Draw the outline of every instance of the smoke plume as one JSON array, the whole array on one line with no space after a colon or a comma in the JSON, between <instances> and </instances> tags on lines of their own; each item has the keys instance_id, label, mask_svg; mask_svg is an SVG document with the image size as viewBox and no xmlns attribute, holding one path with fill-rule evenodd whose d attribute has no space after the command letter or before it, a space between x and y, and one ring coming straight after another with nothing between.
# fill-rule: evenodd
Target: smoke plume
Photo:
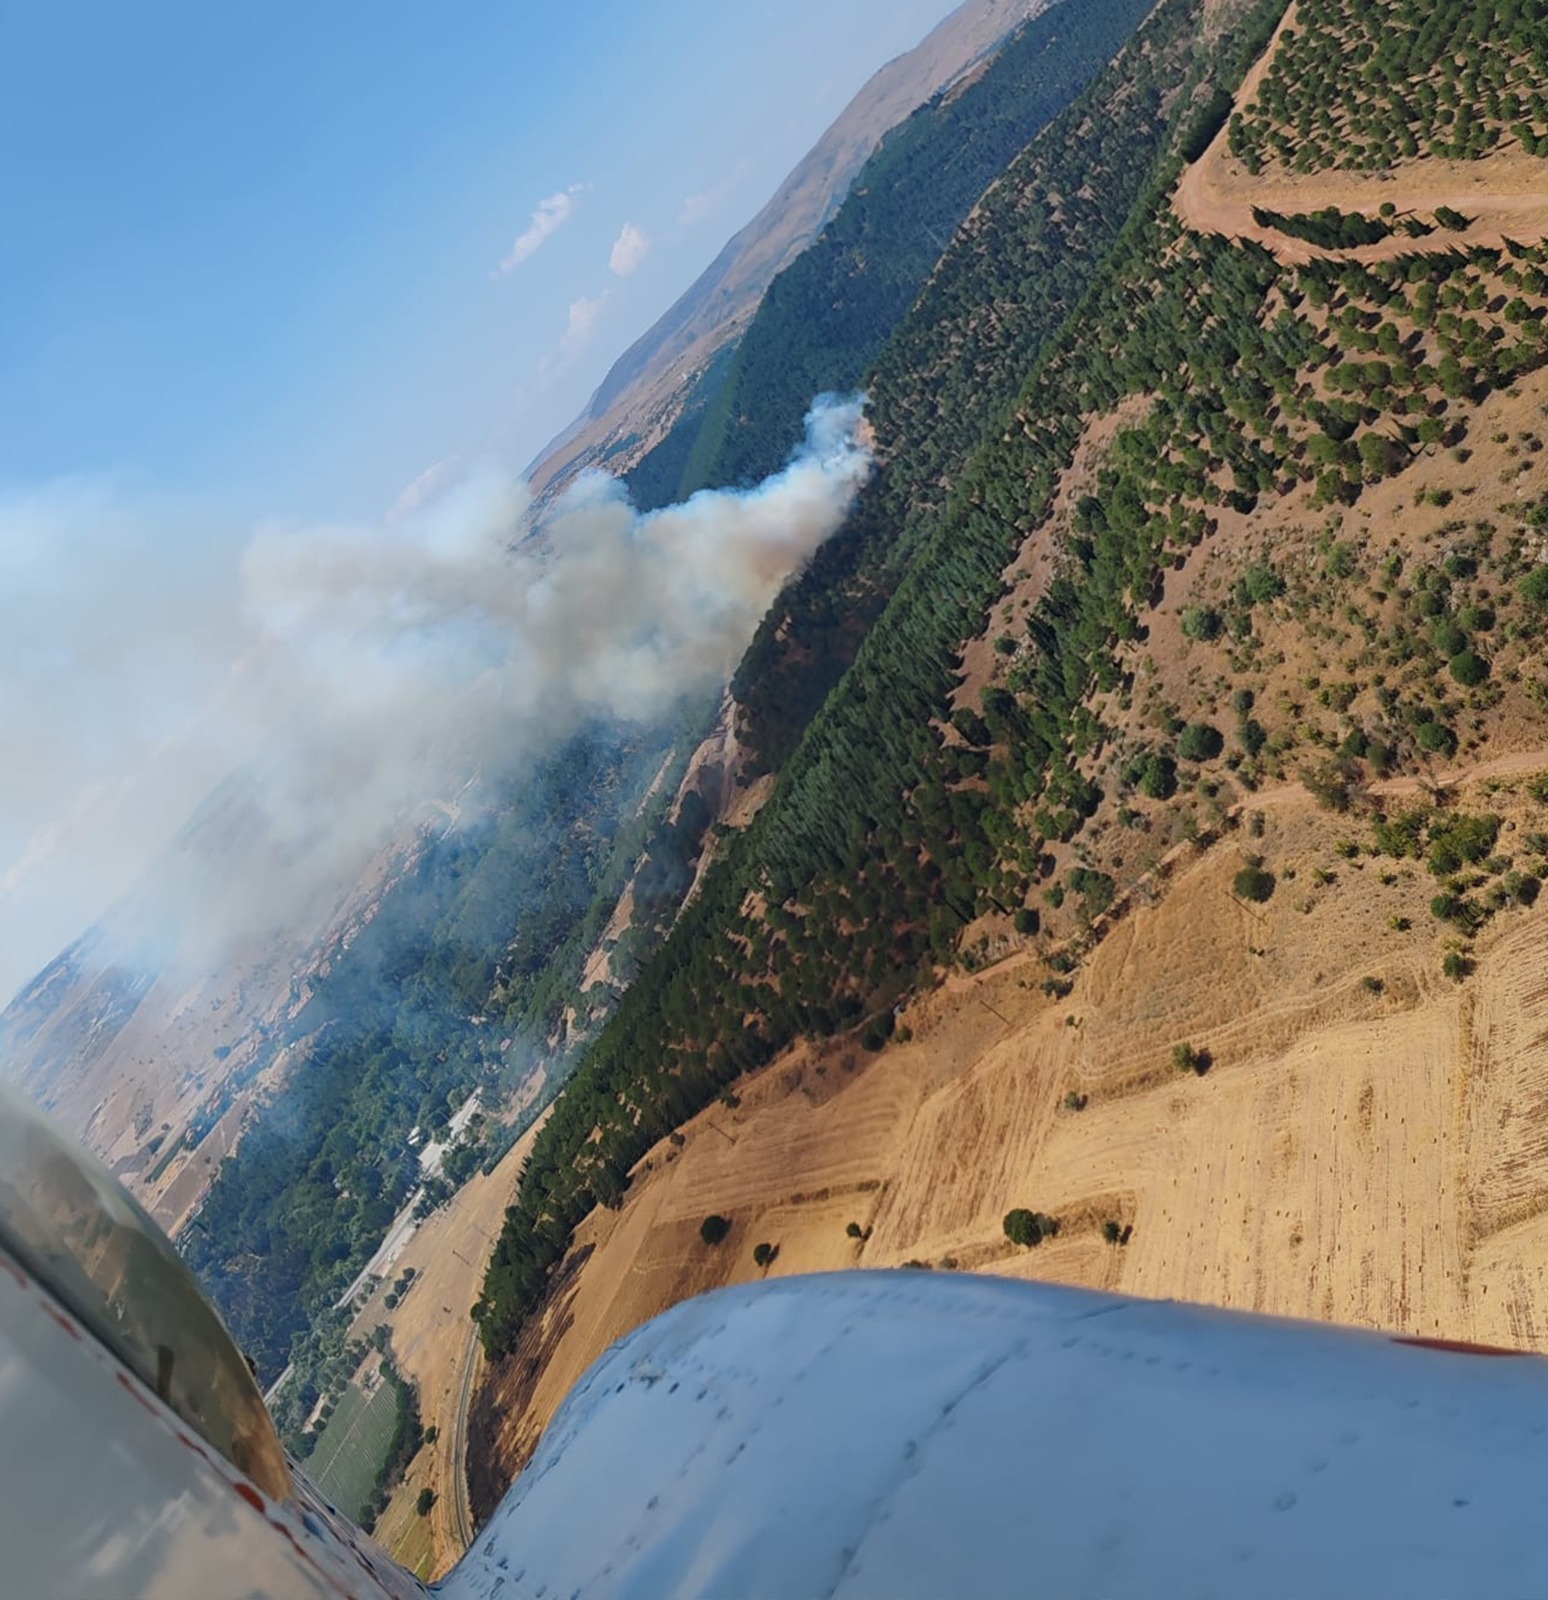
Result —
<instances>
[{"instance_id":1,"label":"smoke plume","mask_svg":"<svg viewBox=\"0 0 1548 1600\"><path fill-rule=\"evenodd\" d=\"M526 762L591 714L649 719L684 693L723 684L778 589L840 525L871 466L860 400L824 398L808 416L805 443L784 470L750 491L707 491L657 513L637 513L618 482L598 476L583 479L546 512L540 529L512 547L530 509L525 487L492 471L477 473L382 526L260 526L240 558L238 599L220 671L205 670L214 689L179 737L181 755L164 763L173 785L157 795L157 814L175 824L199 803L211 772L243 761L243 806L261 816L265 847L217 885L183 874L179 893L204 895L209 904L177 908L230 934L326 914L340 887L389 842L439 809L449 815L474 778L495 779ZM0 947L0 987L21 978L53 951ZM33 843L9 878L43 875L70 844L52 835L48 850ZM153 652L189 672L189 654L164 635ZM199 615L199 659L212 669L209 614ZM137 776L98 775L131 790L157 762L148 751ZM0 878L1 929L16 885ZM198 774L199 789L179 787L183 773Z\"/></svg>"}]
</instances>

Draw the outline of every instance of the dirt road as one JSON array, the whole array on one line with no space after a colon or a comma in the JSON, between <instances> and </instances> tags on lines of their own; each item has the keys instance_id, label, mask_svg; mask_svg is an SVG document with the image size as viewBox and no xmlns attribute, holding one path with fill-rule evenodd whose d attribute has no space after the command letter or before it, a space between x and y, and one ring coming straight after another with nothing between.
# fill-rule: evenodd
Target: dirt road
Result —
<instances>
[{"instance_id":1,"label":"dirt road","mask_svg":"<svg viewBox=\"0 0 1548 1600\"><path fill-rule=\"evenodd\" d=\"M448 1513L454 1539L464 1549L471 1545L476 1531L468 1494L467 1453L467 1424L475 1380L482 1366L482 1353L476 1328L469 1333L461 1364L462 1375L457 1400L452 1412L451 1432L445 1456L443 1477L448 1489Z\"/></svg>"},{"instance_id":2,"label":"dirt road","mask_svg":"<svg viewBox=\"0 0 1548 1600\"><path fill-rule=\"evenodd\" d=\"M1449 207L1472 219L1466 231L1431 235L1431 247L1443 249L1461 245L1499 247L1507 236L1525 244L1548 238L1548 163L1515 149L1472 161L1422 160L1402 163L1382 173L1331 171L1302 174L1271 170L1253 176L1229 154L1228 125L1222 128L1204 154L1185 170L1173 198L1174 211L1190 230L1256 241L1288 264L1303 264L1319 257L1373 261L1412 254L1423 245L1401 232L1371 245L1331 252L1256 223L1253 208L1294 216L1332 205L1343 211L1372 214L1389 202L1399 213L1434 214L1438 207ZM1285 31L1295 26L1296 6L1291 4L1265 52L1245 79L1236 104L1249 107Z\"/></svg>"},{"instance_id":3,"label":"dirt road","mask_svg":"<svg viewBox=\"0 0 1548 1600\"><path fill-rule=\"evenodd\" d=\"M385 1308L386 1284L364 1301L353 1326L356 1334L367 1334L381 1323L387 1325L398 1366L416 1385L423 1425L437 1429L435 1440L425 1446L378 1524L377 1539L392 1553L428 1547L427 1570L438 1575L448 1569L467 1547L475 1530L469 1508L466 1468L467 1411L482 1353L469 1315L480 1293L485 1266L529 1153L547 1112L488 1175L478 1175L462 1188L450 1206L426 1220L413 1235L394 1264L395 1274L413 1267L415 1278L393 1310ZM414 1514L415 1500L423 1487L431 1487L436 1498L427 1518Z\"/></svg>"}]
</instances>

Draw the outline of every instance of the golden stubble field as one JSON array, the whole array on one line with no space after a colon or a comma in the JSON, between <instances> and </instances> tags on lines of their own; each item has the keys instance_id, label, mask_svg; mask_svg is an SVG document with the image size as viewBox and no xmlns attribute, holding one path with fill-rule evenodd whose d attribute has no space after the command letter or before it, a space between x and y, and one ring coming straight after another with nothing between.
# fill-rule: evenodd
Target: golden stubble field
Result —
<instances>
[{"instance_id":1,"label":"golden stubble field","mask_svg":"<svg viewBox=\"0 0 1548 1600\"><path fill-rule=\"evenodd\" d=\"M597 1213L581 1227L570 1273L486 1403L500 1422L495 1477L518 1468L573 1382L610 1342L689 1293L758 1277L753 1245L777 1244L773 1274L912 1263L1044 1279L1487 1342L1548 1349L1548 905L1501 914L1477 942L1477 972L1460 986L1440 974L1444 940L1426 908L1436 885L1420 863L1342 859L1335 846L1362 825L1320 810L1299 791L1281 791L1265 809L1262 838L1233 836L1180 864L1164 900L1135 909L1091 955L1067 997L1048 1000L1029 957L947 983L908 1011L912 1039L869 1058L853 1047L793 1054L743 1084L736 1107L716 1105L646 1157L620 1213ZM1548 821L1516 779L1462 786L1460 804L1506 814L1506 834ZM1002 1217L1017 1205L1057 1215L1061 1236L1032 1251L1004 1239ZM1281 877L1270 903L1248 908L1230 890L1248 845ZM1211 1052L1208 1074L1178 1073L1169 1058L1182 1040ZM732 1219L731 1237L715 1248L699 1241L699 1222L712 1211ZM1106 1220L1134 1228L1126 1247L1104 1242Z\"/></svg>"}]
</instances>

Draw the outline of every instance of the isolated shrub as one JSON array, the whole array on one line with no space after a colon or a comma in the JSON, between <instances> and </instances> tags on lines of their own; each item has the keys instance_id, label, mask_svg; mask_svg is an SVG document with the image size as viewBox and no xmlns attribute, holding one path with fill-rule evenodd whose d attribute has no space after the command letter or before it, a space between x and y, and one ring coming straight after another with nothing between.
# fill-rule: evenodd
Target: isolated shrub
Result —
<instances>
[{"instance_id":1,"label":"isolated shrub","mask_svg":"<svg viewBox=\"0 0 1548 1600\"><path fill-rule=\"evenodd\" d=\"M1219 756L1224 746L1223 737L1217 729L1208 723L1195 723L1185 726L1178 738L1177 749L1179 757L1188 761L1197 762L1213 759Z\"/></svg>"},{"instance_id":2,"label":"isolated shrub","mask_svg":"<svg viewBox=\"0 0 1548 1600\"><path fill-rule=\"evenodd\" d=\"M1002 1224L1005 1235L1011 1242L1024 1247L1034 1246L1041 1242L1041 1233L1037 1226L1033 1212L1025 1208L1016 1208L1006 1214Z\"/></svg>"},{"instance_id":3,"label":"isolated shrub","mask_svg":"<svg viewBox=\"0 0 1548 1600\"><path fill-rule=\"evenodd\" d=\"M1140 789L1148 798L1162 800L1169 798L1176 792L1177 779L1175 762L1169 757L1152 752L1145 760L1140 779Z\"/></svg>"},{"instance_id":4,"label":"isolated shrub","mask_svg":"<svg viewBox=\"0 0 1548 1600\"><path fill-rule=\"evenodd\" d=\"M1238 871L1234 879L1235 895L1244 900L1257 903L1266 902L1273 894L1276 884L1275 876L1260 864L1249 863Z\"/></svg>"},{"instance_id":5,"label":"isolated shrub","mask_svg":"<svg viewBox=\"0 0 1548 1600\"><path fill-rule=\"evenodd\" d=\"M1040 920L1039 913L1033 908L1021 908L1015 913L1014 922L1015 931L1020 935L1029 936L1037 934L1040 927Z\"/></svg>"},{"instance_id":6,"label":"isolated shrub","mask_svg":"<svg viewBox=\"0 0 1548 1600\"><path fill-rule=\"evenodd\" d=\"M720 1243L728 1236L732 1226L730 1220L720 1214L713 1214L704 1218L700 1228L701 1239L707 1245L714 1246Z\"/></svg>"},{"instance_id":7,"label":"isolated shrub","mask_svg":"<svg viewBox=\"0 0 1548 1600\"><path fill-rule=\"evenodd\" d=\"M1431 631L1431 639L1437 651L1448 659L1460 653L1468 647L1468 636L1456 623L1448 619L1443 619L1437 623Z\"/></svg>"},{"instance_id":8,"label":"isolated shrub","mask_svg":"<svg viewBox=\"0 0 1548 1600\"><path fill-rule=\"evenodd\" d=\"M1237 731L1237 740L1243 750L1250 756L1255 757L1260 754L1267 742L1267 730L1255 718L1247 717L1239 725Z\"/></svg>"},{"instance_id":9,"label":"isolated shrub","mask_svg":"<svg viewBox=\"0 0 1548 1600\"><path fill-rule=\"evenodd\" d=\"M1461 982L1474 971L1474 962L1462 952L1448 952L1443 961L1443 974L1454 981Z\"/></svg>"},{"instance_id":10,"label":"isolated shrub","mask_svg":"<svg viewBox=\"0 0 1548 1600\"><path fill-rule=\"evenodd\" d=\"M1281 596L1285 589L1284 581L1273 567L1267 563L1260 562L1249 565L1237 585L1237 597L1243 604L1254 605L1268 603Z\"/></svg>"},{"instance_id":11,"label":"isolated shrub","mask_svg":"<svg viewBox=\"0 0 1548 1600\"><path fill-rule=\"evenodd\" d=\"M754 1247L753 1254L753 1259L756 1265L762 1269L769 1267L778 1256L778 1246L768 1242L761 1242Z\"/></svg>"},{"instance_id":12,"label":"isolated shrub","mask_svg":"<svg viewBox=\"0 0 1548 1600\"><path fill-rule=\"evenodd\" d=\"M1449 756L1454 753L1457 747L1457 738L1449 727L1436 721L1428 721L1419 725L1415 732L1416 741L1421 749L1427 752Z\"/></svg>"},{"instance_id":13,"label":"isolated shrub","mask_svg":"<svg viewBox=\"0 0 1548 1600\"><path fill-rule=\"evenodd\" d=\"M1457 682L1465 687L1473 687L1485 681L1489 675L1489 667L1486 661L1472 649L1466 649L1452 656L1448 664L1451 675Z\"/></svg>"},{"instance_id":14,"label":"isolated shrub","mask_svg":"<svg viewBox=\"0 0 1548 1600\"><path fill-rule=\"evenodd\" d=\"M1048 1215L1023 1208L1017 1208L1007 1213L1003 1221L1003 1227L1006 1237L1016 1244L1025 1247L1035 1247L1045 1238L1054 1236L1058 1231L1057 1220Z\"/></svg>"},{"instance_id":15,"label":"isolated shrub","mask_svg":"<svg viewBox=\"0 0 1548 1600\"><path fill-rule=\"evenodd\" d=\"M1530 604L1537 606L1548 606L1548 565L1542 565L1535 568L1522 579L1519 587L1522 597Z\"/></svg>"},{"instance_id":16,"label":"isolated shrub","mask_svg":"<svg viewBox=\"0 0 1548 1600\"><path fill-rule=\"evenodd\" d=\"M428 1485L421 1488L415 1503L415 1513L421 1517L427 1515L435 1502L436 1496L435 1491Z\"/></svg>"},{"instance_id":17,"label":"isolated shrub","mask_svg":"<svg viewBox=\"0 0 1548 1600\"><path fill-rule=\"evenodd\" d=\"M1203 605L1186 607L1181 614L1181 630L1186 638L1197 641L1213 641L1219 637L1224 626L1220 613L1212 607Z\"/></svg>"},{"instance_id":18,"label":"isolated shrub","mask_svg":"<svg viewBox=\"0 0 1548 1600\"><path fill-rule=\"evenodd\" d=\"M1211 1058L1207 1050L1200 1049L1187 1042L1182 1042L1173 1047L1171 1058L1174 1068L1180 1071L1191 1071L1198 1075L1203 1075L1208 1069L1211 1063Z\"/></svg>"}]
</instances>

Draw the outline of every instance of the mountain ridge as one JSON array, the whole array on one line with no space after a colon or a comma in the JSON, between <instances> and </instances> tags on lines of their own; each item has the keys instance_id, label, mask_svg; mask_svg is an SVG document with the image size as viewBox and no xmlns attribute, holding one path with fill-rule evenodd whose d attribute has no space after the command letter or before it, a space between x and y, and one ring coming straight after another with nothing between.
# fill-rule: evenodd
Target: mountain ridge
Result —
<instances>
[{"instance_id":1,"label":"mountain ridge","mask_svg":"<svg viewBox=\"0 0 1548 1600\"><path fill-rule=\"evenodd\" d=\"M714 356L751 318L768 284L819 232L884 134L932 96L944 93L977 68L1020 23L1043 12L1057 0L966 0L915 47L879 69L752 219L734 235L680 298L614 362L579 417L545 446L525 472L538 496L550 495L586 466L604 464L613 472L631 465L664 433L680 409L683 392Z\"/></svg>"}]
</instances>

